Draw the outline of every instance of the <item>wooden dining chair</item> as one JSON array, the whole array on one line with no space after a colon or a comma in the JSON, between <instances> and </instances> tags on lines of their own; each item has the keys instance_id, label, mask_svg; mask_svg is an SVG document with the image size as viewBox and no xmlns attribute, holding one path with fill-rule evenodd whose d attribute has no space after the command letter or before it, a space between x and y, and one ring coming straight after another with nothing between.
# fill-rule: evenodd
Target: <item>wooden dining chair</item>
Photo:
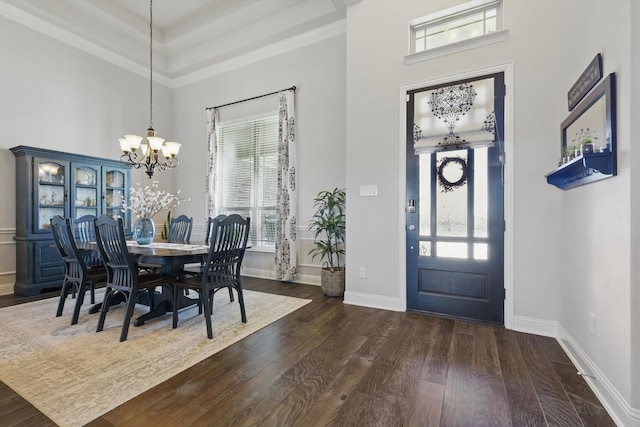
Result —
<instances>
[{"instance_id":1,"label":"wooden dining chair","mask_svg":"<svg viewBox=\"0 0 640 427\"><path fill-rule=\"evenodd\" d=\"M205 237L205 245L209 245L210 237L212 233L212 229L215 221L224 219L227 215L221 214L215 217L208 217L207 221ZM202 273L204 266L204 261L199 264L195 263L193 264L189 264L184 267L183 273L186 275L198 275ZM234 293L230 292L231 301L233 301L233 294Z\"/></svg>"},{"instance_id":2,"label":"wooden dining chair","mask_svg":"<svg viewBox=\"0 0 640 427\"><path fill-rule=\"evenodd\" d=\"M127 248L122 219L120 217L116 220L107 215L103 215L95 220L95 228L96 240L107 271L106 289L99 321L96 332L101 332L104 327L105 318L112 300L117 295L122 296L126 303L126 311L119 342L127 340L129 326L137 298L145 289L148 294L150 309L154 308L153 304L155 288L167 282L167 278L159 274L138 274L138 268Z\"/></svg>"},{"instance_id":3,"label":"wooden dining chair","mask_svg":"<svg viewBox=\"0 0 640 427\"><path fill-rule=\"evenodd\" d=\"M223 214L221 214L215 217L209 217L207 220L207 224L205 238L205 245L209 245L210 236L212 235L212 231L214 224L216 220L219 221L227 217L227 215Z\"/></svg>"},{"instance_id":4,"label":"wooden dining chair","mask_svg":"<svg viewBox=\"0 0 640 427\"><path fill-rule=\"evenodd\" d=\"M73 220L72 221L73 236L74 236L76 242L96 242L94 221L97 217L94 215L85 215ZM82 254L86 265L90 269L100 269L104 270L104 264L100 256L99 252L88 251Z\"/></svg>"},{"instance_id":5,"label":"wooden dining chair","mask_svg":"<svg viewBox=\"0 0 640 427\"><path fill-rule=\"evenodd\" d=\"M193 222L193 218L185 215L181 215L171 219L168 232L167 238L167 242L172 243L180 243L189 244L192 230Z\"/></svg>"},{"instance_id":6,"label":"wooden dining chair","mask_svg":"<svg viewBox=\"0 0 640 427\"><path fill-rule=\"evenodd\" d=\"M52 233L59 252L63 260L65 271L56 317L62 316L65 302L70 291L76 299L71 322L72 325L78 323L79 313L87 290L90 290L91 304L95 304L95 287L96 283L105 281L106 277L106 272L104 268L99 268L91 269L85 264L85 259L77 248L73 234L71 224L69 219L56 215L50 221Z\"/></svg>"},{"instance_id":7,"label":"wooden dining chair","mask_svg":"<svg viewBox=\"0 0 640 427\"><path fill-rule=\"evenodd\" d=\"M196 276L183 277L174 282L174 307L178 307L178 300L181 294L180 289L190 289L199 293L200 303L203 307L208 339L213 339L211 319L214 294L221 289L227 288L231 294L235 289L240 307L241 319L243 323L247 321L240 275L242 261L246 250L250 227L250 218L245 219L235 213L221 219L215 218L211 227L212 231L210 238L210 247L202 273ZM173 310L173 327L176 328L178 323L178 309Z\"/></svg>"},{"instance_id":8,"label":"wooden dining chair","mask_svg":"<svg viewBox=\"0 0 640 427\"><path fill-rule=\"evenodd\" d=\"M95 215L85 215L72 220L72 226L75 240L81 242L96 242L95 232L94 221L96 217Z\"/></svg>"}]
</instances>

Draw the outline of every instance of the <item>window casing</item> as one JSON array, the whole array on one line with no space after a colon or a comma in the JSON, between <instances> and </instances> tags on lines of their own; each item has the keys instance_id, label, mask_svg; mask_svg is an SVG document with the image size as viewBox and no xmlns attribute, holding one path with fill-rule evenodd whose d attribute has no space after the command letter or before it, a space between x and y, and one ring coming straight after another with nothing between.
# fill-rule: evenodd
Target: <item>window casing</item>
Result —
<instances>
[{"instance_id":1,"label":"window casing","mask_svg":"<svg viewBox=\"0 0 640 427\"><path fill-rule=\"evenodd\" d=\"M230 214L235 213L251 217L251 229L249 239L252 248L273 250L275 242L276 188L278 152L278 115L253 120L226 124L221 122L218 131L218 145L216 163L215 201L217 214Z\"/></svg>"},{"instance_id":2,"label":"window casing","mask_svg":"<svg viewBox=\"0 0 640 427\"><path fill-rule=\"evenodd\" d=\"M471 2L466 8L439 16L430 15L411 26L411 53L421 52L461 41L470 39L498 31L502 29L502 0L497 1Z\"/></svg>"}]
</instances>

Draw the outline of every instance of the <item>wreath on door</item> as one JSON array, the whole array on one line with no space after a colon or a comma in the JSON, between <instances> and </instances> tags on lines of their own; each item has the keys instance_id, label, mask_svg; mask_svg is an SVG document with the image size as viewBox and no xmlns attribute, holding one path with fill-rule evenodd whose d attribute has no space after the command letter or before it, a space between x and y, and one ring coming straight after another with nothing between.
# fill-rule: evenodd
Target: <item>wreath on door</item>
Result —
<instances>
[{"instance_id":1,"label":"wreath on door","mask_svg":"<svg viewBox=\"0 0 640 427\"><path fill-rule=\"evenodd\" d=\"M442 188L442 192L449 192L463 186L467 180L467 164L465 160L459 157L444 157L441 161L437 168L436 173L439 184Z\"/></svg>"}]
</instances>

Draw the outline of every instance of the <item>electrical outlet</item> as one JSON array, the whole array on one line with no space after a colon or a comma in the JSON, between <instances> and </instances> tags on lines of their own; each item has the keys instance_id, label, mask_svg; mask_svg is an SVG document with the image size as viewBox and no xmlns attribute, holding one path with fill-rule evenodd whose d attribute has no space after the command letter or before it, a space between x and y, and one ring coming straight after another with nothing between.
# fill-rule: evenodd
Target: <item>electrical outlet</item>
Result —
<instances>
[{"instance_id":1,"label":"electrical outlet","mask_svg":"<svg viewBox=\"0 0 640 427\"><path fill-rule=\"evenodd\" d=\"M366 268L364 267L360 267L359 270L359 277L362 279L366 278Z\"/></svg>"}]
</instances>

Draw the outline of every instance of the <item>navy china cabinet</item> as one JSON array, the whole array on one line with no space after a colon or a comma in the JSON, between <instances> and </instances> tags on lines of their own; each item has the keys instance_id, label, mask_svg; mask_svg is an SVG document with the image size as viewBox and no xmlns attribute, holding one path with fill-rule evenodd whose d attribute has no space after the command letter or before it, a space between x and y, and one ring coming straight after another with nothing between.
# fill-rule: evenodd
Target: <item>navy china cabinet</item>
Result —
<instances>
[{"instance_id":1,"label":"navy china cabinet","mask_svg":"<svg viewBox=\"0 0 640 427\"><path fill-rule=\"evenodd\" d=\"M99 216L106 213L116 218L123 217L126 231L130 230L130 212L122 213L122 202L128 202L131 174L130 168L118 161L24 146L10 148L16 159L16 282L14 286L14 293L26 296L36 295L47 289L61 287L64 274L63 264L52 237L49 220L56 215L65 217L78 218L85 215Z\"/></svg>"}]
</instances>

